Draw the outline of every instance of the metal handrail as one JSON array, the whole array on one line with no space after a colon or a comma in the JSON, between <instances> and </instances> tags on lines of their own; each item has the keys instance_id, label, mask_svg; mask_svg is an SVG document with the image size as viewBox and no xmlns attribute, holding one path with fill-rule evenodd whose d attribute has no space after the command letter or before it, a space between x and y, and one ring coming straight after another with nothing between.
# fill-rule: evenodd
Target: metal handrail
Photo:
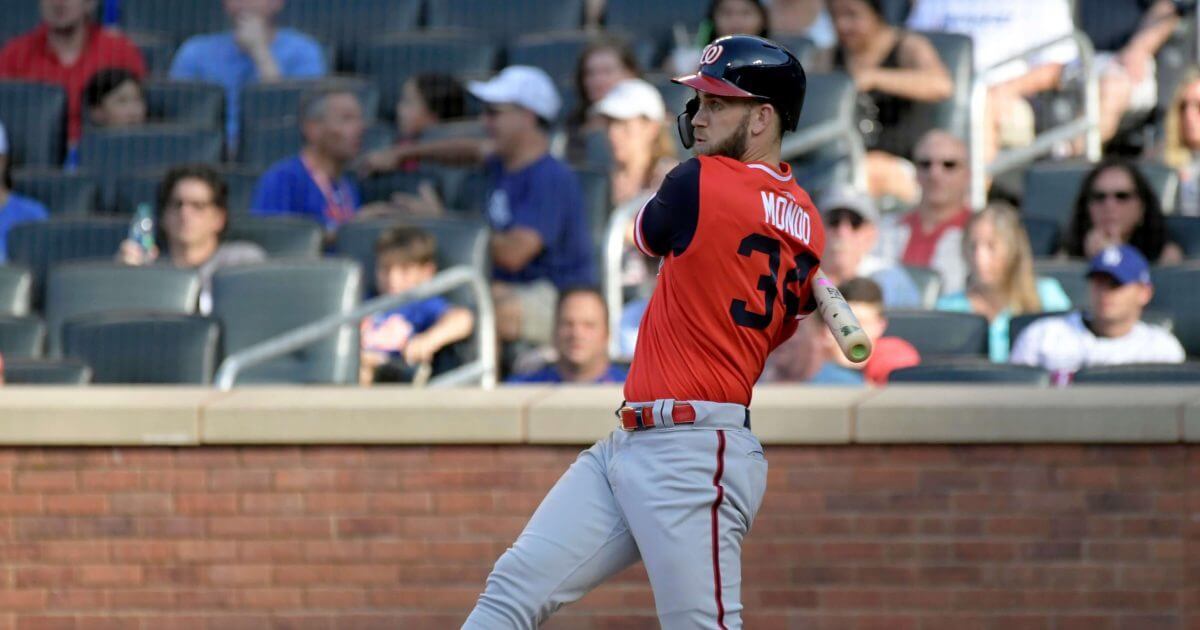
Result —
<instances>
[{"instance_id":1,"label":"metal handrail","mask_svg":"<svg viewBox=\"0 0 1200 630\"><path fill-rule=\"evenodd\" d=\"M621 281L621 266L625 243L625 236L630 225L644 204L630 202L618 207L611 213L607 224L604 245L604 269L603 286L608 313L610 337L609 342L609 358L615 360L623 359L620 352L620 338L619 329L623 306L623 289Z\"/></svg>"},{"instance_id":2,"label":"metal handrail","mask_svg":"<svg viewBox=\"0 0 1200 630\"><path fill-rule=\"evenodd\" d=\"M430 280L414 288L399 294L381 296L363 303L350 312L328 316L253 345L226 357L220 366L214 379L215 387L223 391L232 389L240 372L244 370L303 348L330 335L346 324L357 323L366 317L415 301L446 293L461 286L470 285L476 298L477 316L476 336L479 354L477 360L431 379L429 386L449 386L477 380L484 389L492 389L496 383L495 315L489 285L480 273L468 266L462 265L441 271Z\"/></svg>"},{"instance_id":3,"label":"metal handrail","mask_svg":"<svg viewBox=\"0 0 1200 630\"><path fill-rule=\"evenodd\" d=\"M1101 141L1099 129L1099 84L1094 72L1094 48L1085 34L1077 30L1071 33L1029 48L992 65L977 74L972 87L971 146L971 164L973 174L971 184L971 206L981 208L986 202L985 179L1029 164L1038 158L1051 152L1057 143L1082 136L1085 140L1085 155L1090 162L1098 161L1101 156ZM989 124L984 115L986 87L998 83L987 76L1004 65L1023 60L1051 48L1073 41L1078 49L1083 84L1084 108L1081 116L1038 134L1030 145L998 153L990 164L983 165L982 147L976 148L982 141L984 125Z\"/></svg>"}]
</instances>

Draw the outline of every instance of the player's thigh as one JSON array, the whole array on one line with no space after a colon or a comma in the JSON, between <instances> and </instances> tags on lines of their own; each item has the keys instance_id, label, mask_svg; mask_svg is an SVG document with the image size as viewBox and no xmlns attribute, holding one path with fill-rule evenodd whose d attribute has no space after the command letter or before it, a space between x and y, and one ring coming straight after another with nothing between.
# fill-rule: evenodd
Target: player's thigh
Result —
<instances>
[{"instance_id":1,"label":"player's thigh","mask_svg":"<svg viewBox=\"0 0 1200 630\"><path fill-rule=\"evenodd\" d=\"M719 619L728 629L740 627L741 544L761 504L765 488L767 467L758 441L747 431L718 431L684 428L638 434L647 438L631 449L615 479L617 502L623 507L654 589L657 611L663 628L715 628Z\"/></svg>"}]
</instances>

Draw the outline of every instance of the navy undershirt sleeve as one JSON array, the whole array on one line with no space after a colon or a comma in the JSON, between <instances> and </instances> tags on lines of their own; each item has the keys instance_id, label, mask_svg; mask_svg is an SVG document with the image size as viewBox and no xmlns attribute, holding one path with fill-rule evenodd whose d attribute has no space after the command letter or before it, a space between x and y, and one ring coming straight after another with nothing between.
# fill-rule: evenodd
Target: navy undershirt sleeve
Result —
<instances>
[{"instance_id":1,"label":"navy undershirt sleeve","mask_svg":"<svg viewBox=\"0 0 1200 630\"><path fill-rule=\"evenodd\" d=\"M682 254L690 243L696 230L699 210L700 161L692 158L676 166L665 178L658 192L647 204L641 214L640 229L643 242L650 251L663 256L669 251L677 255Z\"/></svg>"}]
</instances>

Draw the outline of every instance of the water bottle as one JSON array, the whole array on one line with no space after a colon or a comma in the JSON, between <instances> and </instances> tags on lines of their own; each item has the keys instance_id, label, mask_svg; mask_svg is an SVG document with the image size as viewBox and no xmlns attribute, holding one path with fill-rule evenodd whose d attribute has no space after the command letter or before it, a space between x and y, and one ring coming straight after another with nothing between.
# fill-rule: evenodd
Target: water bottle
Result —
<instances>
[{"instance_id":1,"label":"water bottle","mask_svg":"<svg viewBox=\"0 0 1200 630\"><path fill-rule=\"evenodd\" d=\"M147 256L155 249L155 223L151 203L139 203L129 230L129 239L138 245Z\"/></svg>"}]
</instances>

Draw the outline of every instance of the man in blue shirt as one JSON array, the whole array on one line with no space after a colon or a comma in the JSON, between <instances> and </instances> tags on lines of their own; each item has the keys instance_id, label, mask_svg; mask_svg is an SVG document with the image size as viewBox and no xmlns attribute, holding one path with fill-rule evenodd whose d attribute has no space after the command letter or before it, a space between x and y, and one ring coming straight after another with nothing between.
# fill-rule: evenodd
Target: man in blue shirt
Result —
<instances>
[{"instance_id":1,"label":"man in blue shirt","mask_svg":"<svg viewBox=\"0 0 1200 630\"><path fill-rule=\"evenodd\" d=\"M0 263L7 261L7 250L6 246L8 230L17 224L32 221L45 221L48 217L48 213L45 207L36 200L13 193L6 132L4 126L0 122Z\"/></svg>"},{"instance_id":2,"label":"man in blue shirt","mask_svg":"<svg viewBox=\"0 0 1200 630\"><path fill-rule=\"evenodd\" d=\"M260 216L283 215L299 215L313 219L330 231L353 218L361 203L361 191L347 173L347 167L360 151L365 126L362 108L354 92L339 86L326 86L304 96L300 113L304 145L299 154L272 165L259 180L251 205L252 213Z\"/></svg>"},{"instance_id":3,"label":"man in blue shirt","mask_svg":"<svg viewBox=\"0 0 1200 630\"><path fill-rule=\"evenodd\" d=\"M611 364L608 355L609 328L607 318L607 311L602 293L593 288L573 288L561 293L555 313L554 345L557 355L556 362L532 373L515 376L509 379L508 383L570 383L581 384L624 383L626 370Z\"/></svg>"},{"instance_id":4,"label":"man in blue shirt","mask_svg":"<svg viewBox=\"0 0 1200 630\"><path fill-rule=\"evenodd\" d=\"M271 82L286 78L310 78L324 76L327 72L321 47L309 36L289 28L276 28L273 20L282 9L284 0L224 0L224 5L233 27L231 31L193 36L184 42L174 58L169 73L171 79L205 81L219 84L226 89L227 100L226 108L228 143L237 145L239 126L239 105L241 89L247 84L255 82Z\"/></svg>"}]
</instances>

